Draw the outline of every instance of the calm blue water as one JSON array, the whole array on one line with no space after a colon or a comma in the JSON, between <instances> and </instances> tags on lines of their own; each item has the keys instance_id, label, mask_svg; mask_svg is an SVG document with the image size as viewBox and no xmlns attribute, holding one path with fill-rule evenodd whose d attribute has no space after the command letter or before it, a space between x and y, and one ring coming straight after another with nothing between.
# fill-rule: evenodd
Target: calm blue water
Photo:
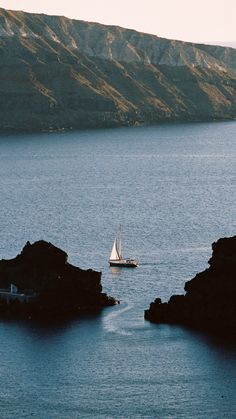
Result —
<instances>
[{"instance_id":1,"label":"calm blue water","mask_svg":"<svg viewBox=\"0 0 236 419\"><path fill-rule=\"evenodd\" d=\"M100 315L87 316L67 323L47 325L29 322L0 321L0 418L70 419L85 418L235 418L236 412L236 345L222 342L178 327L158 326L144 321L143 312L157 296L167 299L174 293L183 293L184 282L206 267L211 253L211 243L220 237L236 235L236 122L164 125L157 127L88 131L63 134L0 137L0 194L1 200L0 223L0 258L14 257L28 240L46 239L68 252L70 262L84 268L92 267L103 272L102 278L103 290L121 300L120 306L105 309ZM124 230L126 256L140 258L141 266L136 269L110 269L107 263L116 231L121 222Z\"/></svg>"}]
</instances>

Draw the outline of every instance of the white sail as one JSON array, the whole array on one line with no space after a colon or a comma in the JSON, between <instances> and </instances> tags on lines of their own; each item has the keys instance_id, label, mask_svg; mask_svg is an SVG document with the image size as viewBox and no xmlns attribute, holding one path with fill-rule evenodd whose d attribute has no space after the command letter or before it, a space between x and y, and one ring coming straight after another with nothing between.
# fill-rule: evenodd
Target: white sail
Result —
<instances>
[{"instance_id":1,"label":"white sail","mask_svg":"<svg viewBox=\"0 0 236 419\"><path fill-rule=\"evenodd\" d=\"M118 230L117 236L113 244L112 250L109 261L110 265L110 266L129 267L136 267L139 265L139 261L136 259L126 258L125 260L123 257L122 234L122 230L121 225Z\"/></svg>"},{"instance_id":2,"label":"white sail","mask_svg":"<svg viewBox=\"0 0 236 419\"><path fill-rule=\"evenodd\" d=\"M112 250L110 257L110 260L120 260L120 258L117 247L117 243L116 239L115 239Z\"/></svg>"}]
</instances>

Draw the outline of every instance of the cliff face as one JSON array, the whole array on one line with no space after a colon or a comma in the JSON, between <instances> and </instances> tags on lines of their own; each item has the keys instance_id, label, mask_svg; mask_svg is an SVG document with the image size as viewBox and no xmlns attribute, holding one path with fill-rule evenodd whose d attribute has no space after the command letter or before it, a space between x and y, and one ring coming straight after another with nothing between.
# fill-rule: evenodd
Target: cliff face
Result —
<instances>
[{"instance_id":1,"label":"cliff face","mask_svg":"<svg viewBox=\"0 0 236 419\"><path fill-rule=\"evenodd\" d=\"M101 273L91 270L83 270L68 263L66 253L51 244L44 241L39 241L33 244L27 243L20 254L13 259L0 261L0 312L9 312L27 314L51 314L78 313L80 309L86 309L91 310L116 303L115 299L102 293L101 278ZM12 293L9 292L13 286Z\"/></svg>"},{"instance_id":2,"label":"cliff face","mask_svg":"<svg viewBox=\"0 0 236 419\"><path fill-rule=\"evenodd\" d=\"M124 125L172 120L209 120L236 117L236 49L202 45L169 40L117 27L72 20L68 18L9 11L0 8L0 129L24 131Z\"/></svg>"},{"instance_id":3,"label":"cliff face","mask_svg":"<svg viewBox=\"0 0 236 419\"><path fill-rule=\"evenodd\" d=\"M198 274L191 280L185 283L185 287L186 295L176 295L171 297L168 303L162 303L160 298L157 298L154 303L151 303L149 310L145 310L145 318L156 323L174 323L181 324L221 333L228 333L236 337L236 236L233 237L220 239L212 245L213 251L212 257L209 261L210 267L204 271Z\"/></svg>"}]
</instances>

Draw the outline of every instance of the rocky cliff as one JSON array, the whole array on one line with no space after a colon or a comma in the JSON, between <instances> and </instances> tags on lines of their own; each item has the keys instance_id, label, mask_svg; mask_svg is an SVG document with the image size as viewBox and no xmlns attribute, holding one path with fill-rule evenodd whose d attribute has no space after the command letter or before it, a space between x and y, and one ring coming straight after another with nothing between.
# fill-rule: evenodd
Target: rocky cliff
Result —
<instances>
[{"instance_id":1,"label":"rocky cliff","mask_svg":"<svg viewBox=\"0 0 236 419\"><path fill-rule=\"evenodd\" d=\"M185 284L186 295L175 295L171 297L168 303L162 303L160 298L156 299L145 312L145 319L158 323L173 323L186 325L214 332L226 333L236 337L236 236L233 237L220 239L212 245L213 254L209 262L210 267L196 276Z\"/></svg>"},{"instance_id":2,"label":"rocky cliff","mask_svg":"<svg viewBox=\"0 0 236 419\"><path fill-rule=\"evenodd\" d=\"M92 310L106 306L116 304L115 299L102 293L101 278L101 273L91 270L83 270L68 263L66 253L53 245L44 241L38 241L33 244L27 243L20 254L13 259L0 261L0 313L10 312L11 313L33 315L52 315L77 314L81 309Z\"/></svg>"},{"instance_id":3,"label":"rocky cliff","mask_svg":"<svg viewBox=\"0 0 236 419\"><path fill-rule=\"evenodd\" d=\"M172 120L189 120L193 121L236 118L236 50L232 48L203 45L165 39L113 26L108 26L60 17L12 11L0 9L0 130L33 131L41 131L71 129L86 127L100 127L126 125Z\"/></svg>"}]
</instances>

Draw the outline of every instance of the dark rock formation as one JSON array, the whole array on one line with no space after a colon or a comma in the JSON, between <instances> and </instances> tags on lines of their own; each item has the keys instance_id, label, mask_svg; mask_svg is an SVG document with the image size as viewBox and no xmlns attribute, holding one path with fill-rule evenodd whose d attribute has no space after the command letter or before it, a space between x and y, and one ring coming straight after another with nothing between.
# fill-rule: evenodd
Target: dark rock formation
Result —
<instances>
[{"instance_id":1,"label":"dark rock formation","mask_svg":"<svg viewBox=\"0 0 236 419\"><path fill-rule=\"evenodd\" d=\"M236 50L232 48L189 43L161 38L118 27L73 20L67 18L12 11L0 9L0 131L45 131L71 129L87 127L104 127L177 120L194 121L236 118Z\"/></svg>"},{"instance_id":2,"label":"dark rock formation","mask_svg":"<svg viewBox=\"0 0 236 419\"><path fill-rule=\"evenodd\" d=\"M44 241L38 241L33 244L27 243L20 254L13 259L0 261L0 313L21 314L30 316L37 315L45 316L53 315L75 314L82 310L93 310L106 306L116 304L115 299L102 293L101 278L101 273L91 270L83 270L68 263L66 253L53 245Z\"/></svg>"},{"instance_id":3,"label":"dark rock formation","mask_svg":"<svg viewBox=\"0 0 236 419\"><path fill-rule=\"evenodd\" d=\"M211 331L230 334L236 336L236 236L229 238L223 238L212 244L213 254L209 262L210 267L204 271L198 274L191 280L185 283L185 287L186 295L175 295L171 297L168 303L162 303L160 298L156 299L145 312L145 318L153 322L160 323L172 323L181 324Z\"/></svg>"}]
</instances>

